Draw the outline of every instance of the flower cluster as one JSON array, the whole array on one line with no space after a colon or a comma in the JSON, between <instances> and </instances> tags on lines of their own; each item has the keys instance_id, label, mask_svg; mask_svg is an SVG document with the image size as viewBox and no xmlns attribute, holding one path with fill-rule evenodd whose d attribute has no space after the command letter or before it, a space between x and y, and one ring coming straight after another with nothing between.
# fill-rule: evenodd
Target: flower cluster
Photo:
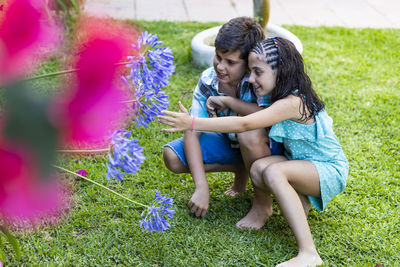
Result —
<instances>
[{"instance_id":1,"label":"flower cluster","mask_svg":"<svg viewBox=\"0 0 400 267\"><path fill-rule=\"evenodd\" d=\"M155 120L155 116L160 115L162 110L166 109L169 104L168 97L165 92L160 90L163 87L168 85L169 79L175 71L172 52L169 47L157 47L164 43L158 40L158 36L144 32L138 39L137 45L132 46L139 51L138 56L129 56L128 59L132 62L126 66L130 69L130 73L126 76L122 77L123 82L128 85L131 89L135 89L135 93L136 101L134 102L133 109L137 109L136 124L138 127L142 125L147 128L148 124Z\"/></svg>"},{"instance_id":2,"label":"flower cluster","mask_svg":"<svg viewBox=\"0 0 400 267\"><path fill-rule=\"evenodd\" d=\"M158 40L157 35L150 34L146 31L138 38L137 45L132 46L139 51L139 56L129 56L128 58L132 63L126 66L131 68L130 73L127 78L132 80L133 83L142 82L146 90L158 90L162 87L167 86L169 79L175 71L175 65L174 65L172 52L169 47L157 47L163 44L163 42ZM154 50L149 49L154 47ZM149 62L146 62L148 58Z\"/></svg>"},{"instance_id":3,"label":"flower cluster","mask_svg":"<svg viewBox=\"0 0 400 267\"><path fill-rule=\"evenodd\" d=\"M126 76L122 76L122 81L135 93L135 100L132 107L136 112L136 127L143 126L147 128L148 124L155 120L156 116L161 114L161 111L167 108L169 104L168 97L160 88L168 85L169 79L175 71L175 66L173 60L172 52L169 47L159 48L163 43L159 41L157 36L144 32L138 39L137 46L133 45L139 52L137 56L129 56L128 59L131 63L126 66L130 68L130 73ZM142 154L143 149L137 144L137 140L127 138L130 136L130 132L119 130L112 135L111 139L113 150L109 157L109 162L107 165L107 179L114 178L122 181L124 173L131 173L134 175L145 158ZM148 207L147 214L140 222L140 227L152 231L164 231L171 225L167 222L167 218L172 218L174 211L171 207L173 200L163 195L157 190L153 202L152 206ZM143 217L146 211L142 212Z\"/></svg>"},{"instance_id":4,"label":"flower cluster","mask_svg":"<svg viewBox=\"0 0 400 267\"><path fill-rule=\"evenodd\" d=\"M163 231L167 230L170 226L166 218L172 219L175 212L171 207L173 203L173 199L165 196L166 195L161 195L160 191L157 190L151 207L148 207L147 215L140 221L140 227L149 231ZM141 215L143 217L145 214L145 210Z\"/></svg>"},{"instance_id":5,"label":"flower cluster","mask_svg":"<svg viewBox=\"0 0 400 267\"><path fill-rule=\"evenodd\" d=\"M172 52L169 47L159 48L163 43L159 41L157 36L145 32L138 38L137 45L132 46L139 51L138 56L129 56L128 59L131 63L126 66L130 68L130 73L126 76L122 76L122 81L135 93L135 99L132 107L136 114L135 118L137 127L142 126L147 128L148 124L155 120L156 116L161 114L161 111L167 108L169 104L168 97L161 88L168 85L169 79L175 71L175 66L173 60ZM114 178L117 180L123 180L124 173L131 173L134 175L145 158L142 154L143 149L138 145L138 141L134 139L129 139L130 132L119 130L112 135L111 139L112 151L109 155L109 163L107 163L107 179ZM173 200L163 195L157 190L152 205L148 207L147 214L140 222L140 227L152 231L164 231L171 225L167 222L167 218L172 218L174 211L171 207ZM147 212L143 211L142 217Z\"/></svg>"},{"instance_id":6,"label":"flower cluster","mask_svg":"<svg viewBox=\"0 0 400 267\"><path fill-rule=\"evenodd\" d=\"M144 162L145 158L142 153L144 149L138 145L138 140L134 139L129 139L131 132L123 130L117 130L112 134L111 139L112 151L109 155L109 161L107 164L107 179L114 178L117 180L123 180L124 173L130 173L134 175L140 169L140 165ZM120 171L123 170L124 172Z\"/></svg>"},{"instance_id":7,"label":"flower cluster","mask_svg":"<svg viewBox=\"0 0 400 267\"><path fill-rule=\"evenodd\" d=\"M138 111L135 118L137 127L141 126L148 127L148 124L155 120L157 115L161 115L161 111L167 108L169 104L168 97L162 90L157 92L153 90L147 91L142 84L138 84L136 91L136 100L133 105L133 109L137 109Z\"/></svg>"}]
</instances>

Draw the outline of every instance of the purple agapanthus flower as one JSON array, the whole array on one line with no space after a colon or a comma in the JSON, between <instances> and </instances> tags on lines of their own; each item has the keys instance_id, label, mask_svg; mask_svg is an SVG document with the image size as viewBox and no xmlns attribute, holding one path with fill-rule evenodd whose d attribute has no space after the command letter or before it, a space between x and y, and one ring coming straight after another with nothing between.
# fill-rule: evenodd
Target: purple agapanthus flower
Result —
<instances>
[{"instance_id":1,"label":"purple agapanthus flower","mask_svg":"<svg viewBox=\"0 0 400 267\"><path fill-rule=\"evenodd\" d=\"M172 219L175 212L171 207L173 203L173 199L165 196L166 195L161 195L160 191L156 190L155 194L155 198L153 200L152 206L147 209L147 215L145 210L141 216L145 216L140 222L140 227L149 231L163 231L167 230L170 226L167 219Z\"/></svg>"},{"instance_id":2,"label":"purple agapanthus flower","mask_svg":"<svg viewBox=\"0 0 400 267\"><path fill-rule=\"evenodd\" d=\"M127 76L123 76L122 79L131 89L135 89L136 101L132 107L138 109L136 117L137 126L142 126L147 127L149 123L155 120L155 116L161 115L161 111L167 108L169 104L168 97L160 88L167 86L171 77L175 70L172 52L169 47L157 47L164 43L159 41L157 36L144 32L138 39L138 45L133 47L139 50L139 55L127 57L132 62L126 66L130 68L130 72Z\"/></svg>"},{"instance_id":3,"label":"purple agapanthus flower","mask_svg":"<svg viewBox=\"0 0 400 267\"><path fill-rule=\"evenodd\" d=\"M147 91L142 88L144 87L140 85L136 91L136 96L138 100L133 103L133 108L136 108L138 112L135 118L137 127L141 126L148 127L148 124L155 120L157 115L162 115L161 111L167 108L169 104L168 97L164 91L158 90L153 90Z\"/></svg>"},{"instance_id":4,"label":"purple agapanthus flower","mask_svg":"<svg viewBox=\"0 0 400 267\"><path fill-rule=\"evenodd\" d=\"M143 148L138 145L138 140L134 139L129 139L131 132L123 130L117 130L112 134L111 139L112 150L109 156L109 161L107 164L107 181L111 178L115 178L117 180L123 180L123 176L127 173L131 173L133 176L139 170L142 163L144 162L145 158L143 155Z\"/></svg>"}]
</instances>

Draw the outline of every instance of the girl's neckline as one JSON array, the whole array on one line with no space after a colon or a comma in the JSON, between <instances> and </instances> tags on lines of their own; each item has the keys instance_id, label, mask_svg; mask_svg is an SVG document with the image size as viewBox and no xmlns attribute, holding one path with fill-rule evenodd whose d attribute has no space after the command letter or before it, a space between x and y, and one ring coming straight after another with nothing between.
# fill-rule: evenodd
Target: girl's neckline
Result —
<instances>
[{"instance_id":1,"label":"girl's neckline","mask_svg":"<svg viewBox=\"0 0 400 267\"><path fill-rule=\"evenodd\" d=\"M287 121L290 121L301 125L310 126L315 124L316 123L316 119L314 117L314 121L311 123L304 123L290 119Z\"/></svg>"}]
</instances>

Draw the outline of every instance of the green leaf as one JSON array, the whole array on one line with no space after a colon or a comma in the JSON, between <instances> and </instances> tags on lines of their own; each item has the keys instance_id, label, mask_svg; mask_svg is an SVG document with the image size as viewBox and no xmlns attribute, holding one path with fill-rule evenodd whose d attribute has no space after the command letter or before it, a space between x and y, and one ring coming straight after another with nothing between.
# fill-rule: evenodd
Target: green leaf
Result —
<instances>
[{"instance_id":1,"label":"green leaf","mask_svg":"<svg viewBox=\"0 0 400 267\"><path fill-rule=\"evenodd\" d=\"M50 122L49 115L48 100L34 94L32 89L21 83L7 87L5 90L5 116L4 134L7 141L14 141L30 148L34 155L36 162L40 169L41 173L41 177L48 177L52 169L51 165L55 161L56 157L57 138L58 134L56 127Z\"/></svg>"},{"instance_id":2,"label":"green leaf","mask_svg":"<svg viewBox=\"0 0 400 267\"><path fill-rule=\"evenodd\" d=\"M57 0L57 1L62 7L65 11L67 15L68 18L71 18L71 15L70 15L68 7L63 0Z\"/></svg>"},{"instance_id":3,"label":"green leaf","mask_svg":"<svg viewBox=\"0 0 400 267\"><path fill-rule=\"evenodd\" d=\"M70 0L75 10L75 12L79 14L80 10L79 5L76 0Z\"/></svg>"},{"instance_id":4,"label":"green leaf","mask_svg":"<svg viewBox=\"0 0 400 267\"><path fill-rule=\"evenodd\" d=\"M0 235L0 261L3 262L4 262L6 258L5 254L3 250L4 244L2 235Z\"/></svg>"},{"instance_id":5,"label":"green leaf","mask_svg":"<svg viewBox=\"0 0 400 267\"><path fill-rule=\"evenodd\" d=\"M3 247L0 247L0 261L4 263L6 259L6 256L4 250L3 252Z\"/></svg>"},{"instance_id":6,"label":"green leaf","mask_svg":"<svg viewBox=\"0 0 400 267\"><path fill-rule=\"evenodd\" d=\"M20 247L18 240L4 227L2 225L0 228L1 230L4 234L7 240L11 245L15 253L18 260L22 259L21 258L21 254Z\"/></svg>"}]
</instances>

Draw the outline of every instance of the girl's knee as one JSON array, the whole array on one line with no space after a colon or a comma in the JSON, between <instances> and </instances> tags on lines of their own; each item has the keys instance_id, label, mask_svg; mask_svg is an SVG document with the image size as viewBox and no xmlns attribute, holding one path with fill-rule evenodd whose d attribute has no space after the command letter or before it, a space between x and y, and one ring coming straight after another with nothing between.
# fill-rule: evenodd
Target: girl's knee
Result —
<instances>
[{"instance_id":1,"label":"girl's knee","mask_svg":"<svg viewBox=\"0 0 400 267\"><path fill-rule=\"evenodd\" d=\"M263 171L262 176L263 180L267 186L268 187L272 189L273 188L280 185L283 181L284 183L286 179L279 167L279 164L273 164L275 163L271 164Z\"/></svg>"}]
</instances>

